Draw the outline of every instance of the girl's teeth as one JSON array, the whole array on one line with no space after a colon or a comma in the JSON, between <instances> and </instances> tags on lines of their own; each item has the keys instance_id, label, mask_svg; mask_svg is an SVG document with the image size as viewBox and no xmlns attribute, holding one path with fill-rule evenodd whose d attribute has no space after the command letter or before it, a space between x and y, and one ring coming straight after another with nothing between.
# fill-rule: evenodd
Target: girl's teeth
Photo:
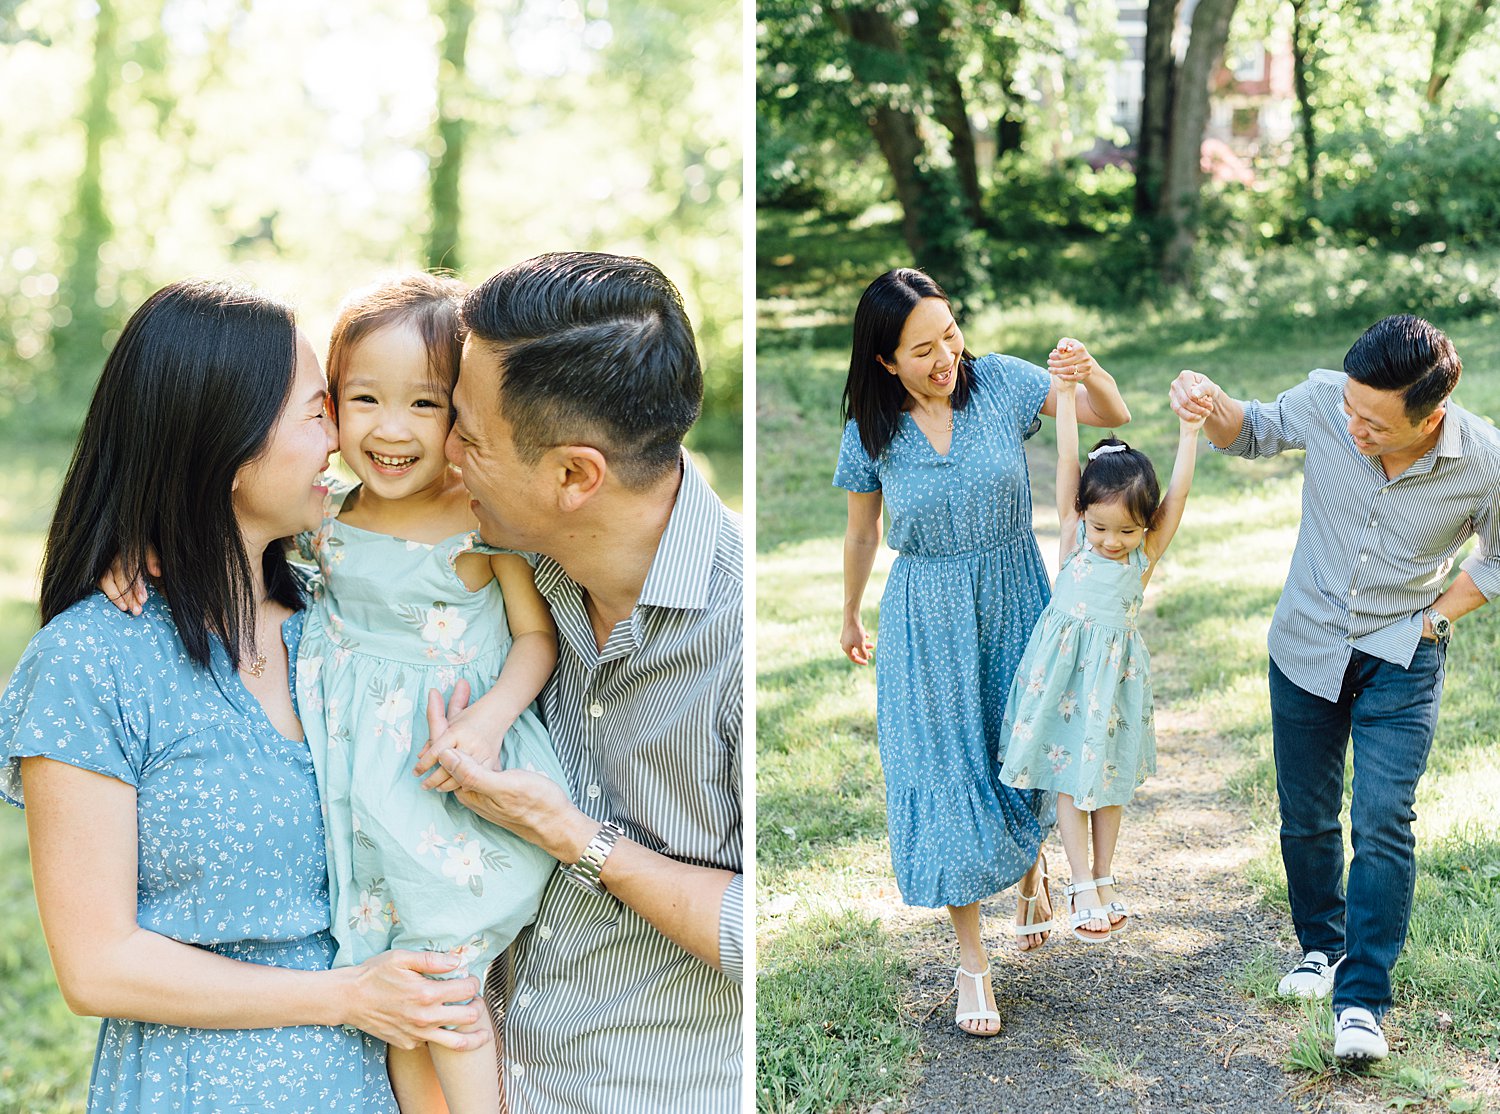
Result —
<instances>
[{"instance_id":1,"label":"girl's teeth","mask_svg":"<svg viewBox=\"0 0 1500 1114\"><path fill-rule=\"evenodd\" d=\"M396 458L383 456L379 454L371 452L369 454L371 458L381 465L394 468L406 466L415 462L417 458L413 457Z\"/></svg>"}]
</instances>

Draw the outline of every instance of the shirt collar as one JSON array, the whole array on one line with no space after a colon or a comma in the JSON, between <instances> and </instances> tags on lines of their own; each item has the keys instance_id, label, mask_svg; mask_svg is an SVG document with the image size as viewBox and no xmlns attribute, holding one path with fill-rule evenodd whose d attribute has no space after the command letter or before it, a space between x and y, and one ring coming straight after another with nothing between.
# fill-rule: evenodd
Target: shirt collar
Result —
<instances>
[{"instance_id":1,"label":"shirt collar","mask_svg":"<svg viewBox=\"0 0 1500 1114\"><path fill-rule=\"evenodd\" d=\"M1436 455L1440 457L1460 458L1464 456L1462 423L1464 412L1449 398L1445 403L1445 413L1440 429L1439 438L1435 445Z\"/></svg>"},{"instance_id":2,"label":"shirt collar","mask_svg":"<svg viewBox=\"0 0 1500 1114\"><path fill-rule=\"evenodd\" d=\"M638 606L655 606L702 610L707 605L711 569L720 527L720 507L718 499L687 453L682 451L682 479L672 511L638 599Z\"/></svg>"}]
</instances>

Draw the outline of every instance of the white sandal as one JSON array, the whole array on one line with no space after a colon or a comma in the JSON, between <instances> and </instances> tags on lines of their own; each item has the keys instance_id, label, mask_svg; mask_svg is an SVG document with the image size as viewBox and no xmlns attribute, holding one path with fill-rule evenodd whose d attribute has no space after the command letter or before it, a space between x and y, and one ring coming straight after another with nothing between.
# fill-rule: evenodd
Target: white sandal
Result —
<instances>
[{"instance_id":1,"label":"white sandal","mask_svg":"<svg viewBox=\"0 0 1500 1114\"><path fill-rule=\"evenodd\" d=\"M1110 929L1111 933L1123 931L1128 925L1132 912L1123 901L1116 899L1108 904L1106 908L1110 922ZM1096 885L1118 886L1119 884L1113 875L1098 878L1094 880ZM1120 921L1115 921L1113 917L1120 917Z\"/></svg>"},{"instance_id":2,"label":"white sandal","mask_svg":"<svg viewBox=\"0 0 1500 1114\"><path fill-rule=\"evenodd\" d=\"M969 1021L1000 1021L1000 1015L996 1011L981 1007L977 1010L960 1012L956 1013L955 1022L960 1031L971 1037L986 1038L998 1035L1000 1028L990 1032L977 1032L963 1028L962 1023ZM976 973L966 970L960 964L955 970L955 993L960 989L960 978L965 976L974 980L976 996L980 1003L984 1002L983 978L990 974L991 970L988 964L983 972Z\"/></svg>"},{"instance_id":3,"label":"white sandal","mask_svg":"<svg viewBox=\"0 0 1500 1114\"><path fill-rule=\"evenodd\" d=\"M1036 901L1045 893L1048 899L1049 908L1052 908L1052 897L1049 883L1050 877L1046 872L1045 859L1036 892L1029 896L1020 891L1018 882L1018 907L1024 906L1021 923L1011 922L1006 926L1016 939L1017 949L1025 953L1037 950L1047 943L1049 933L1058 927L1054 913L1053 917L1044 922L1034 921ZM1020 948L1020 938L1032 935L1043 935L1043 941L1031 948Z\"/></svg>"},{"instance_id":4,"label":"white sandal","mask_svg":"<svg viewBox=\"0 0 1500 1114\"><path fill-rule=\"evenodd\" d=\"M1069 928L1074 936L1085 943L1096 944L1106 942L1110 935L1110 929L1094 930L1086 930L1083 926L1092 920L1102 920L1109 924L1109 909L1102 906L1081 909L1077 907L1076 894L1095 889L1097 901L1097 880L1089 879L1081 883L1071 883L1065 887L1065 893L1069 900L1069 906L1072 911L1069 920ZM1087 935L1091 931L1097 935Z\"/></svg>"}]
</instances>

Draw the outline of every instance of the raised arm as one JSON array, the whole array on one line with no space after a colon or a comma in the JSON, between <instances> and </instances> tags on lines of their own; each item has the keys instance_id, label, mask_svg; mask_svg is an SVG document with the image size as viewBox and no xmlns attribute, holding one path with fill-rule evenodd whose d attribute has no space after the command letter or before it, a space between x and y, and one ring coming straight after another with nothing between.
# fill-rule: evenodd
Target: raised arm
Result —
<instances>
[{"instance_id":1,"label":"raised arm","mask_svg":"<svg viewBox=\"0 0 1500 1114\"><path fill-rule=\"evenodd\" d=\"M479 993L477 980L437 981L424 976L452 971L458 964L447 954L392 951L359 966L329 971L299 971L234 960L142 928L137 920L137 808L135 788L125 782L47 758L22 758L21 767L37 905L61 992L70 1009L79 1014L199 1028L262 1028L296 1025L352 1025L400 1048L413 1048L425 1040L456 1049L476 1048L488 1039L487 1033L456 1032L443 1026L472 1026L479 1018L477 1005L449 1006L442 1003Z\"/></svg>"},{"instance_id":2,"label":"raised arm","mask_svg":"<svg viewBox=\"0 0 1500 1114\"><path fill-rule=\"evenodd\" d=\"M1113 377L1095 360L1082 343L1071 338L1063 338L1048 357L1048 369L1054 376L1040 413L1053 417L1057 416L1057 403L1061 393L1070 392L1075 396L1078 423L1104 428L1115 428L1128 424L1132 416Z\"/></svg>"},{"instance_id":3,"label":"raised arm","mask_svg":"<svg viewBox=\"0 0 1500 1114\"><path fill-rule=\"evenodd\" d=\"M1182 420L1200 422L1205 435L1214 446L1221 449L1227 448L1239 438L1245 419L1245 406L1242 401L1234 399L1204 374L1184 369L1174 381L1170 390L1170 406Z\"/></svg>"},{"instance_id":4,"label":"raised arm","mask_svg":"<svg viewBox=\"0 0 1500 1114\"><path fill-rule=\"evenodd\" d=\"M1079 461L1079 436L1075 394L1069 390L1062 390L1058 397L1056 421L1057 450L1058 454L1056 473L1056 503L1060 525L1059 564L1067 560L1076 544L1078 514L1076 507L1081 472Z\"/></svg>"},{"instance_id":5,"label":"raised arm","mask_svg":"<svg viewBox=\"0 0 1500 1114\"><path fill-rule=\"evenodd\" d=\"M880 490L872 492L850 492L848 498L848 521L844 545L844 599L841 647L852 662L862 665L870 663L875 644L863 625L861 616L862 602L880 543L882 496Z\"/></svg>"},{"instance_id":6,"label":"raised arm","mask_svg":"<svg viewBox=\"0 0 1500 1114\"><path fill-rule=\"evenodd\" d=\"M1144 542L1149 563L1144 579L1149 579L1156 563L1168 547L1180 524L1195 471L1198 435L1204 424L1203 420L1180 418L1176 459L1168 488L1158 508Z\"/></svg>"}]
</instances>

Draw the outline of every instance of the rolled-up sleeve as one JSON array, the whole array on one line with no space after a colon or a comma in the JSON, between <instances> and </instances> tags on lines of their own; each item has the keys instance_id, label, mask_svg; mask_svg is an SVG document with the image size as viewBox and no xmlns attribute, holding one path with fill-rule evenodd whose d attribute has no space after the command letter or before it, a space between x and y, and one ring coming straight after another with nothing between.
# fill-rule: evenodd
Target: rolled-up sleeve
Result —
<instances>
[{"instance_id":1,"label":"rolled-up sleeve","mask_svg":"<svg viewBox=\"0 0 1500 1114\"><path fill-rule=\"evenodd\" d=\"M726 976L737 982L743 981L744 920L743 913L743 874L736 874L724 892L721 903L719 929L719 944L720 968Z\"/></svg>"},{"instance_id":2,"label":"rolled-up sleeve","mask_svg":"<svg viewBox=\"0 0 1500 1114\"><path fill-rule=\"evenodd\" d=\"M1314 417L1313 392L1320 390L1338 390L1341 396L1344 374L1318 368L1303 382L1282 393L1271 404L1254 400L1244 403L1244 418L1238 435L1229 445L1215 450L1224 454L1252 459L1276 455L1286 449L1306 449L1308 429Z\"/></svg>"},{"instance_id":3,"label":"rolled-up sleeve","mask_svg":"<svg viewBox=\"0 0 1500 1114\"><path fill-rule=\"evenodd\" d=\"M1491 491L1491 496L1480 513L1475 516L1474 528L1477 539L1476 549L1461 565L1487 600L1494 600L1500 593L1500 488Z\"/></svg>"}]
</instances>

